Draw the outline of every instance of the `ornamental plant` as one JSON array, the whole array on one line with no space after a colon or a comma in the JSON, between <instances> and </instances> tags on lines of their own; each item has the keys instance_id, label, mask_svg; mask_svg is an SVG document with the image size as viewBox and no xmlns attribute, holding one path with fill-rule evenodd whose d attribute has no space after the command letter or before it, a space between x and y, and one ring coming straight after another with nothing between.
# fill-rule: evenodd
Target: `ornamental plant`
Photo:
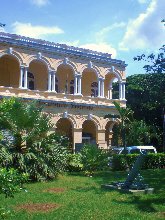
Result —
<instances>
[{"instance_id":1,"label":"ornamental plant","mask_svg":"<svg viewBox=\"0 0 165 220\"><path fill-rule=\"evenodd\" d=\"M1 168L0 171L0 194L4 194L6 198L9 197L14 197L14 195L15 193L20 191L24 189L22 185L28 181L28 175L27 173L23 173L21 174L16 170L12 168L8 170L5 168Z\"/></svg>"},{"instance_id":2,"label":"ornamental plant","mask_svg":"<svg viewBox=\"0 0 165 220\"><path fill-rule=\"evenodd\" d=\"M95 171L104 170L105 166L106 168L108 163L108 158L107 153L106 153L101 149L100 149L95 145L94 145L88 144L90 145L85 145L82 149L80 153L81 153L82 162L83 166L83 170L87 175L92 176Z\"/></svg>"},{"instance_id":3,"label":"ornamental plant","mask_svg":"<svg viewBox=\"0 0 165 220\"><path fill-rule=\"evenodd\" d=\"M56 177L58 173L64 170L67 164L67 152L66 147L61 146L68 141L63 137L61 138L54 133L50 133L53 127L50 116L43 112L43 108L36 102L32 102L26 103L21 99L15 98L10 99L4 99L0 104L0 128L1 132L0 147L0 166L2 167L13 168L17 169L20 173L24 172L29 174L29 178L34 181L46 179L51 179Z\"/></svg>"}]
</instances>

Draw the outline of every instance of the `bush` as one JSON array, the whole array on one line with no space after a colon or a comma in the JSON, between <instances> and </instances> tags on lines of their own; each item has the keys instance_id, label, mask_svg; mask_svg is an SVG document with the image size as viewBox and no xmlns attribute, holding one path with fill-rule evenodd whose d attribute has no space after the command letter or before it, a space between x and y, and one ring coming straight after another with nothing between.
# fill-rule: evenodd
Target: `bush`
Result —
<instances>
[{"instance_id":1,"label":"bush","mask_svg":"<svg viewBox=\"0 0 165 220\"><path fill-rule=\"evenodd\" d=\"M0 171L0 194L5 194L5 197L13 197L14 195L14 193L21 191L23 188L23 184L28 181L28 175L25 173L22 174L18 173L18 171L14 169L10 169L8 170L5 168L1 168Z\"/></svg>"},{"instance_id":2,"label":"bush","mask_svg":"<svg viewBox=\"0 0 165 220\"><path fill-rule=\"evenodd\" d=\"M26 103L19 99L15 98L5 99L0 103L0 131L1 129L0 138L0 167L14 168L21 172L27 172L32 180L51 179L57 176L57 174L64 170L66 165L66 157L67 153L66 148L62 147L67 145L68 139L62 136L62 137L54 133L50 133L53 127L50 116L48 114L44 113L42 108L39 103L33 102Z\"/></svg>"},{"instance_id":3,"label":"bush","mask_svg":"<svg viewBox=\"0 0 165 220\"><path fill-rule=\"evenodd\" d=\"M29 174L29 178L34 181L39 181L45 179L51 179L56 177L60 172L64 171L67 164L67 150L58 143L52 139L48 138L43 140L39 143L33 144L30 148L30 146L22 152L14 152L14 148L0 145L0 165L3 167L13 168L17 169L20 173L24 172Z\"/></svg>"},{"instance_id":4,"label":"bush","mask_svg":"<svg viewBox=\"0 0 165 220\"><path fill-rule=\"evenodd\" d=\"M115 171L122 170L126 170L127 166L127 163L130 168L134 165L135 161L138 156L137 154L129 154L125 155L122 154L118 155L113 155L112 160L112 169ZM142 166L142 169L151 169L164 168L165 166L165 154L163 153L153 154L151 153L147 155L146 156L145 160Z\"/></svg>"},{"instance_id":5,"label":"bush","mask_svg":"<svg viewBox=\"0 0 165 220\"><path fill-rule=\"evenodd\" d=\"M13 211L12 211L6 207L1 207L0 205L0 219L8 219L13 216Z\"/></svg>"},{"instance_id":6,"label":"bush","mask_svg":"<svg viewBox=\"0 0 165 220\"><path fill-rule=\"evenodd\" d=\"M83 169L88 175L92 175L94 171L97 171L102 170L106 167L107 167L108 162L108 158L107 153L106 153L101 149L94 145L85 145L80 152L82 156L82 159Z\"/></svg>"},{"instance_id":7,"label":"bush","mask_svg":"<svg viewBox=\"0 0 165 220\"><path fill-rule=\"evenodd\" d=\"M73 172L77 172L82 171L83 167L82 160L82 155L79 153L75 154L68 154L68 160L67 164L68 163L67 167L68 171Z\"/></svg>"}]
</instances>

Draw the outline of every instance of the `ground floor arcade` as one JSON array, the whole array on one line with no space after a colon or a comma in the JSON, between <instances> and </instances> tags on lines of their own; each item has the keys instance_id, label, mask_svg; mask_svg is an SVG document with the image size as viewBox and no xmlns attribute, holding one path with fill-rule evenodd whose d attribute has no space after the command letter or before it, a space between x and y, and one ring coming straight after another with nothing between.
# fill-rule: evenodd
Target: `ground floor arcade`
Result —
<instances>
[{"instance_id":1,"label":"ground floor arcade","mask_svg":"<svg viewBox=\"0 0 165 220\"><path fill-rule=\"evenodd\" d=\"M61 135L68 136L70 145L75 152L76 145L83 143L97 144L99 148L107 149L111 147L111 143L113 135L113 128L114 124L118 123L117 119L112 118L108 119L103 117L111 110L106 108L96 106L94 107L86 105L82 106L83 105L76 105L70 104L72 105L60 104L59 103L54 106L47 106L45 110L52 115L52 121L54 125L54 128L57 133ZM111 109L112 114L115 114L115 108Z\"/></svg>"}]
</instances>

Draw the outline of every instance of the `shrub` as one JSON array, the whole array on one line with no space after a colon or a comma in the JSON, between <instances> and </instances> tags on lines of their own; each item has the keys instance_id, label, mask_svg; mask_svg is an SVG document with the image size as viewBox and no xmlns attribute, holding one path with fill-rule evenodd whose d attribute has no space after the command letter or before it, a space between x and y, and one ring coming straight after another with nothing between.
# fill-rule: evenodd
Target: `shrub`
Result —
<instances>
[{"instance_id":1,"label":"shrub","mask_svg":"<svg viewBox=\"0 0 165 220\"><path fill-rule=\"evenodd\" d=\"M13 216L13 212L9 209L6 207L0 207L0 219L8 219Z\"/></svg>"},{"instance_id":2,"label":"shrub","mask_svg":"<svg viewBox=\"0 0 165 220\"><path fill-rule=\"evenodd\" d=\"M0 171L0 194L5 194L5 197L13 197L14 195L14 193L18 192L23 189L23 185L28 179L28 175L25 173L22 174L18 173L18 171L14 169L10 169L8 170L5 168L1 168Z\"/></svg>"},{"instance_id":3,"label":"shrub","mask_svg":"<svg viewBox=\"0 0 165 220\"><path fill-rule=\"evenodd\" d=\"M15 168L21 173L25 172L29 174L29 178L34 181L37 181L45 179L51 179L56 177L60 172L64 171L67 164L67 150L58 143L49 137L41 141L40 143L36 143L30 146L22 152L15 152L13 148L1 145L0 146L0 164L2 167Z\"/></svg>"},{"instance_id":4,"label":"shrub","mask_svg":"<svg viewBox=\"0 0 165 220\"><path fill-rule=\"evenodd\" d=\"M53 126L51 122L50 116L42 111L42 107L37 104L36 102L26 103L19 99L15 98L5 99L0 103L0 127L1 131L0 138L0 167L15 168L20 172L24 172L28 173L31 179L34 180L48 179L56 177L58 173L64 170L66 165L66 158L67 152L63 145L67 145L67 139L58 135L54 133L49 134Z\"/></svg>"},{"instance_id":5,"label":"shrub","mask_svg":"<svg viewBox=\"0 0 165 220\"><path fill-rule=\"evenodd\" d=\"M67 162L68 164L67 169L68 167L68 171L73 172L77 172L82 171L83 167L82 160L82 155L79 153L75 154L68 154L68 162Z\"/></svg>"},{"instance_id":6,"label":"shrub","mask_svg":"<svg viewBox=\"0 0 165 220\"><path fill-rule=\"evenodd\" d=\"M126 170L127 164L128 164L130 168L133 166L138 155L136 154L129 154L125 155L119 154L121 155L113 155L112 160L112 169L117 171L118 170ZM163 153L153 154L151 153L147 155L146 156L145 160L142 166L142 169L151 169L164 168L165 166L165 154Z\"/></svg>"},{"instance_id":7,"label":"shrub","mask_svg":"<svg viewBox=\"0 0 165 220\"><path fill-rule=\"evenodd\" d=\"M100 149L95 145L86 145L82 148L81 152L82 158L83 169L87 174L92 175L94 171L102 170L106 167L107 167L108 162L108 158L107 153L106 153L101 149Z\"/></svg>"}]
</instances>

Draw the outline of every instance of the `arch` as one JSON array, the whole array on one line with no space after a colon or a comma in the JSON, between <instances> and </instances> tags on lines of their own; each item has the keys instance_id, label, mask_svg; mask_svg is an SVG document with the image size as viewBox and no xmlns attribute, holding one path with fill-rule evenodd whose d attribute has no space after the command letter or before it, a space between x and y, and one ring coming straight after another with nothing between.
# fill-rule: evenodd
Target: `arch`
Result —
<instances>
[{"instance_id":1,"label":"arch","mask_svg":"<svg viewBox=\"0 0 165 220\"><path fill-rule=\"evenodd\" d=\"M32 73L34 76L35 80L35 84L34 88L35 90L46 91L48 88L48 69L46 64L39 59L40 60L35 59L31 61L29 65L28 72Z\"/></svg>"},{"instance_id":2,"label":"arch","mask_svg":"<svg viewBox=\"0 0 165 220\"><path fill-rule=\"evenodd\" d=\"M88 96L93 97L93 85L96 84L97 84L98 80L98 78L96 72L91 68L88 68L84 69L84 70L82 74L82 81L81 79L82 84L81 89L82 87L82 95L84 96ZM97 92L97 97L98 95L98 90Z\"/></svg>"},{"instance_id":3,"label":"arch","mask_svg":"<svg viewBox=\"0 0 165 220\"><path fill-rule=\"evenodd\" d=\"M18 62L20 66L21 65L23 64L23 60L19 53L18 54L15 50L14 52L12 48L9 48L7 51L0 53L0 58L1 58L6 55L14 57Z\"/></svg>"},{"instance_id":4,"label":"arch","mask_svg":"<svg viewBox=\"0 0 165 220\"><path fill-rule=\"evenodd\" d=\"M74 89L70 90L70 88L73 81L74 83L74 75L75 73L73 68L68 64L65 64L63 63L61 64L57 67L56 76L58 79L58 85L59 93L73 94L74 93ZM73 87L75 86L73 85L72 85Z\"/></svg>"},{"instance_id":5,"label":"arch","mask_svg":"<svg viewBox=\"0 0 165 220\"><path fill-rule=\"evenodd\" d=\"M72 122L73 126L73 128L77 128L78 127L74 116L70 115L67 115L67 118Z\"/></svg>"},{"instance_id":6,"label":"arch","mask_svg":"<svg viewBox=\"0 0 165 220\"><path fill-rule=\"evenodd\" d=\"M120 72L115 68L114 67L113 65L111 68L106 69L105 73L104 71L104 75L106 78L106 75L110 74L114 74L116 78L120 81L122 81L122 76Z\"/></svg>"},{"instance_id":7,"label":"arch","mask_svg":"<svg viewBox=\"0 0 165 220\"><path fill-rule=\"evenodd\" d=\"M93 70L95 72L97 79L101 77L102 77L100 73L100 71L98 67L92 64L94 63L90 62L89 63L82 66L80 70L81 76L85 70Z\"/></svg>"},{"instance_id":8,"label":"arch","mask_svg":"<svg viewBox=\"0 0 165 220\"><path fill-rule=\"evenodd\" d=\"M83 120L82 118L80 127L81 129L83 124L86 120L91 120L95 125L97 130L101 129L100 122L97 118L97 117L91 114L87 115L89 116L83 117Z\"/></svg>"},{"instance_id":9,"label":"arch","mask_svg":"<svg viewBox=\"0 0 165 220\"><path fill-rule=\"evenodd\" d=\"M119 71L114 68L110 68L112 69L107 69L105 73L104 88L104 93L106 98L111 99L119 99L120 97L119 90L120 92L120 85L117 86L117 88L115 85L115 90L113 90L113 84L116 78L117 82L118 81L119 85L121 81L122 83L122 77Z\"/></svg>"},{"instance_id":10,"label":"arch","mask_svg":"<svg viewBox=\"0 0 165 220\"><path fill-rule=\"evenodd\" d=\"M31 62L32 62L36 60L41 62L45 64L48 70L53 70L53 68L52 68L50 63L47 58L41 55L41 53L36 54L38 55L33 55L28 58L27 62L27 66L29 66Z\"/></svg>"},{"instance_id":11,"label":"arch","mask_svg":"<svg viewBox=\"0 0 165 220\"><path fill-rule=\"evenodd\" d=\"M88 119L84 121L82 125L82 143L96 144L97 134L97 128L95 123L93 123L95 122L89 119Z\"/></svg>"},{"instance_id":12,"label":"arch","mask_svg":"<svg viewBox=\"0 0 165 220\"><path fill-rule=\"evenodd\" d=\"M0 59L0 84L1 86L17 88L19 87L20 69L20 65L19 61L16 57L11 54L3 54Z\"/></svg>"},{"instance_id":13,"label":"arch","mask_svg":"<svg viewBox=\"0 0 165 220\"><path fill-rule=\"evenodd\" d=\"M58 135L63 135L67 137L68 137L69 141L69 143L73 143L73 126L72 121L68 118L60 118L56 123L56 133L60 134Z\"/></svg>"},{"instance_id":14,"label":"arch","mask_svg":"<svg viewBox=\"0 0 165 220\"><path fill-rule=\"evenodd\" d=\"M107 146L111 147L112 143L113 133L113 129L114 125L118 125L120 122L120 120L118 119L114 119L116 120L108 120L105 126L105 139L107 143Z\"/></svg>"},{"instance_id":15,"label":"arch","mask_svg":"<svg viewBox=\"0 0 165 220\"><path fill-rule=\"evenodd\" d=\"M60 65L67 65L73 70L74 76L77 72L77 69L76 64L72 62L67 58L64 59L64 60L57 62L56 69L57 70Z\"/></svg>"}]
</instances>

